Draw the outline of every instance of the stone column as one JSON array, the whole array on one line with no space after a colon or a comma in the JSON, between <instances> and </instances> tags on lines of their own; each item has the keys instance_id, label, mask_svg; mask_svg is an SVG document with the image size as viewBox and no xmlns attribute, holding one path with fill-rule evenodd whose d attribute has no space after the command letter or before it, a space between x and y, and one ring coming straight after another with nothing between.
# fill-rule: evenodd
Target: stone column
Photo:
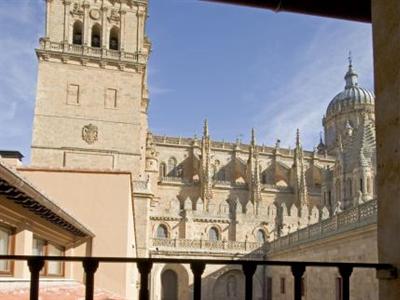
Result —
<instances>
[{"instance_id":1,"label":"stone column","mask_svg":"<svg viewBox=\"0 0 400 300\"><path fill-rule=\"evenodd\" d=\"M46 18L45 31L45 35L43 35L47 38L49 37L49 33L50 19L50 14L51 4L52 0L46 0Z\"/></svg>"},{"instance_id":2,"label":"stone column","mask_svg":"<svg viewBox=\"0 0 400 300\"><path fill-rule=\"evenodd\" d=\"M138 7L137 16L137 23L138 33L137 46L138 52L141 52L143 48L144 36L144 28L146 9L144 6L140 6Z\"/></svg>"},{"instance_id":3,"label":"stone column","mask_svg":"<svg viewBox=\"0 0 400 300\"><path fill-rule=\"evenodd\" d=\"M85 46L89 46L89 16L88 16L90 4L85 1L83 4L84 11L83 22L83 45Z\"/></svg>"},{"instance_id":4,"label":"stone column","mask_svg":"<svg viewBox=\"0 0 400 300\"><path fill-rule=\"evenodd\" d=\"M68 44L69 42L69 20L70 10L71 0L64 0L64 36L63 41L64 39L64 44Z\"/></svg>"},{"instance_id":5,"label":"stone column","mask_svg":"<svg viewBox=\"0 0 400 300\"><path fill-rule=\"evenodd\" d=\"M102 30L101 45L103 49L109 48L108 47L108 38L107 40L108 28L107 15L108 7L104 6L102 8Z\"/></svg>"},{"instance_id":6,"label":"stone column","mask_svg":"<svg viewBox=\"0 0 400 300\"><path fill-rule=\"evenodd\" d=\"M134 207L135 221L136 245L136 253L137 257L149 257L149 248L152 236L150 225L149 210L150 212L150 203L153 197L153 195L147 192L139 191L133 193L134 202L133 200Z\"/></svg>"},{"instance_id":7,"label":"stone column","mask_svg":"<svg viewBox=\"0 0 400 300\"><path fill-rule=\"evenodd\" d=\"M120 14L120 51L123 52L125 47L125 23L126 11L121 9Z\"/></svg>"},{"instance_id":8,"label":"stone column","mask_svg":"<svg viewBox=\"0 0 400 300\"><path fill-rule=\"evenodd\" d=\"M18 230L15 236L15 255L32 255L33 236L32 232L24 228ZM16 261L15 264L14 273L16 278L22 278L26 279L30 278L30 273L26 261Z\"/></svg>"},{"instance_id":9,"label":"stone column","mask_svg":"<svg viewBox=\"0 0 400 300\"><path fill-rule=\"evenodd\" d=\"M395 264L396 268L400 268L400 241L397 237L400 226L399 214L400 210L400 95L400 44L398 39L400 35L400 0L372 0L373 45L374 49L374 68L376 100L375 104L377 143L377 179L378 211L378 256L380 262ZM380 276L379 287L379 300L391 300L400 299L400 279L386 279Z\"/></svg>"}]
</instances>

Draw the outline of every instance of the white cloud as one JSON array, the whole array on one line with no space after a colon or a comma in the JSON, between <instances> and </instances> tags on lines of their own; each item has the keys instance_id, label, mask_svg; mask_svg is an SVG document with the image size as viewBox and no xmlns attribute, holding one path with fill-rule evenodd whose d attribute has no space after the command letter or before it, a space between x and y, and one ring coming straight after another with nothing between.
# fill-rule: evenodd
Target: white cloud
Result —
<instances>
[{"instance_id":1,"label":"white cloud","mask_svg":"<svg viewBox=\"0 0 400 300\"><path fill-rule=\"evenodd\" d=\"M344 88L344 82L343 77L346 71L346 55L350 49L354 54L354 65L361 78L361 83L367 88L372 88L372 50L370 29L366 26L357 26L346 24L340 26L332 22L321 26L305 50L299 53L298 61L302 61L300 66L288 80L280 85L273 92L266 90L257 93L263 95L261 103L266 103L253 118L260 137L266 137L267 144L272 144L277 138L281 139L283 146L294 145L296 128L300 128L304 145L309 149L316 145L322 127L321 120L329 102L334 96Z\"/></svg>"}]
</instances>

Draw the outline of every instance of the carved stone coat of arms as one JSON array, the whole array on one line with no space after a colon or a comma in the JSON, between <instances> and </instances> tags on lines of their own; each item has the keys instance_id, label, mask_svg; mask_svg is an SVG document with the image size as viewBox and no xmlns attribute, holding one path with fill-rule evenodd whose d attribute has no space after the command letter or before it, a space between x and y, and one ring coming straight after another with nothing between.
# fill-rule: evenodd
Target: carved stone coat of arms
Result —
<instances>
[{"instance_id":1,"label":"carved stone coat of arms","mask_svg":"<svg viewBox=\"0 0 400 300\"><path fill-rule=\"evenodd\" d=\"M86 143L91 144L95 143L98 139L98 127L92 124L88 124L88 125L83 126L82 131L82 138Z\"/></svg>"}]
</instances>

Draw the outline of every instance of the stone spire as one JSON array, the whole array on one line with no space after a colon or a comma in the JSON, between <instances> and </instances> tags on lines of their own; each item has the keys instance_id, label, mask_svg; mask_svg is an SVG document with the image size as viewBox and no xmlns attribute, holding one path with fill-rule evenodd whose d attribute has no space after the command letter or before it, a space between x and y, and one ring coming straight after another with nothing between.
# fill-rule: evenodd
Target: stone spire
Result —
<instances>
[{"instance_id":1,"label":"stone spire","mask_svg":"<svg viewBox=\"0 0 400 300\"><path fill-rule=\"evenodd\" d=\"M248 171L248 176L249 196L249 200L253 202L253 204L258 205L258 203L261 199L260 173L258 154L256 143L255 132L253 127L251 134L251 140L249 148L249 152L248 165L247 167Z\"/></svg>"},{"instance_id":2,"label":"stone spire","mask_svg":"<svg viewBox=\"0 0 400 300\"><path fill-rule=\"evenodd\" d=\"M324 144L322 136L322 132L320 132L320 138L319 143L317 147L317 150L318 154L322 154L321 155L325 153L326 149L326 145Z\"/></svg>"},{"instance_id":3,"label":"stone spire","mask_svg":"<svg viewBox=\"0 0 400 300\"><path fill-rule=\"evenodd\" d=\"M349 59L348 57L349 63L348 70L345 76L346 85L345 88L347 89L349 88L358 86L358 75L353 69L352 60L352 56L350 51L349 55Z\"/></svg>"},{"instance_id":4,"label":"stone spire","mask_svg":"<svg viewBox=\"0 0 400 300\"><path fill-rule=\"evenodd\" d=\"M304 155L300 139L300 132L297 128L296 137L296 146L294 152L294 165L293 163L295 174L294 172L295 178L295 190L297 198L297 202L301 207L304 205L309 205L308 201L308 197L306 179L305 174Z\"/></svg>"},{"instance_id":5,"label":"stone spire","mask_svg":"<svg viewBox=\"0 0 400 300\"><path fill-rule=\"evenodd\" d=\"M211 156L211 142L208 129L208 124L207 119L204 122L204 127L202 140L201 145L201 158L200 179L201 197L207 210L208 210L209 201L213 198L212 185L212 179Z\"/></svg>"}]
</instances>

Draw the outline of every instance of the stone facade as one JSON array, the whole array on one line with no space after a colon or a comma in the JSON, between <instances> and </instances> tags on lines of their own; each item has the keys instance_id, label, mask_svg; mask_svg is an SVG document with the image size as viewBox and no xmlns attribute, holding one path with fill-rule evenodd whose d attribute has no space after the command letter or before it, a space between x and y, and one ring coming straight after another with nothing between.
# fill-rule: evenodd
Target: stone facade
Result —
<instances>
[{"instance_id":1,"label":"stone facade","mask_svg":"<svg viewBox=\"0 0 400 300\"><path fill-rule=\"evenodd\" d=\"M373 206L376 191L374 182L376 172L373 93L359 87L351 59L345 78L345 89L330 102L323 120L325 136L312 151L303 150L299 129L295 135L293 149L281 148L279 139L274 146L257 145L254 129L250 143L214 141L206 120L202 137L185 138L154 135L148 128L147 62L151 45L144 33L148 2L143 0L47 0L46 32L36 51L39 60L38 81L33 133L31 166L19 169L31 180L52 195L60 206L68 208L83 222L89 224L96 236L92 254L149 257L221 258L252 257L278 259L376 261L376 233L370 223L342 232L321 238L319 242L307 241L308 246L282 247L272 252L269 248L311 228L353 216L352 212ZM191 296L193 277L187 265L157 265L152 269L151 288L152 299L187 299ZM203 290L205 299L243 299L243 276L239 269L211 265L205 270ZM137 272L131 266L105 269L97 284L128 299L137 298L133 286L137 281ZM288 278L288 291L292 285L287 270L274 271L269 268L259 268L255 276L254 293L257 299L289 299L290 293L279 293L278 283L284 276ZM307 276L307 285L313 292L320 283L310 279L321 275L313 270ZM104 228L102 214L107 214L118 234ZM353 280L366 279L375 290L376 284L369 273ZM319 299L321 293L306 293L306 299ZM113 235L112 240L113 250L107 243L108 235ZM362 256L360 248L367 246L369 252ZM121 273L117 280L112 276L116 272ZM368 299L362 293L357 299ZM336 278L334 271L329 276Z\"/></svg>"}]
</instances>

